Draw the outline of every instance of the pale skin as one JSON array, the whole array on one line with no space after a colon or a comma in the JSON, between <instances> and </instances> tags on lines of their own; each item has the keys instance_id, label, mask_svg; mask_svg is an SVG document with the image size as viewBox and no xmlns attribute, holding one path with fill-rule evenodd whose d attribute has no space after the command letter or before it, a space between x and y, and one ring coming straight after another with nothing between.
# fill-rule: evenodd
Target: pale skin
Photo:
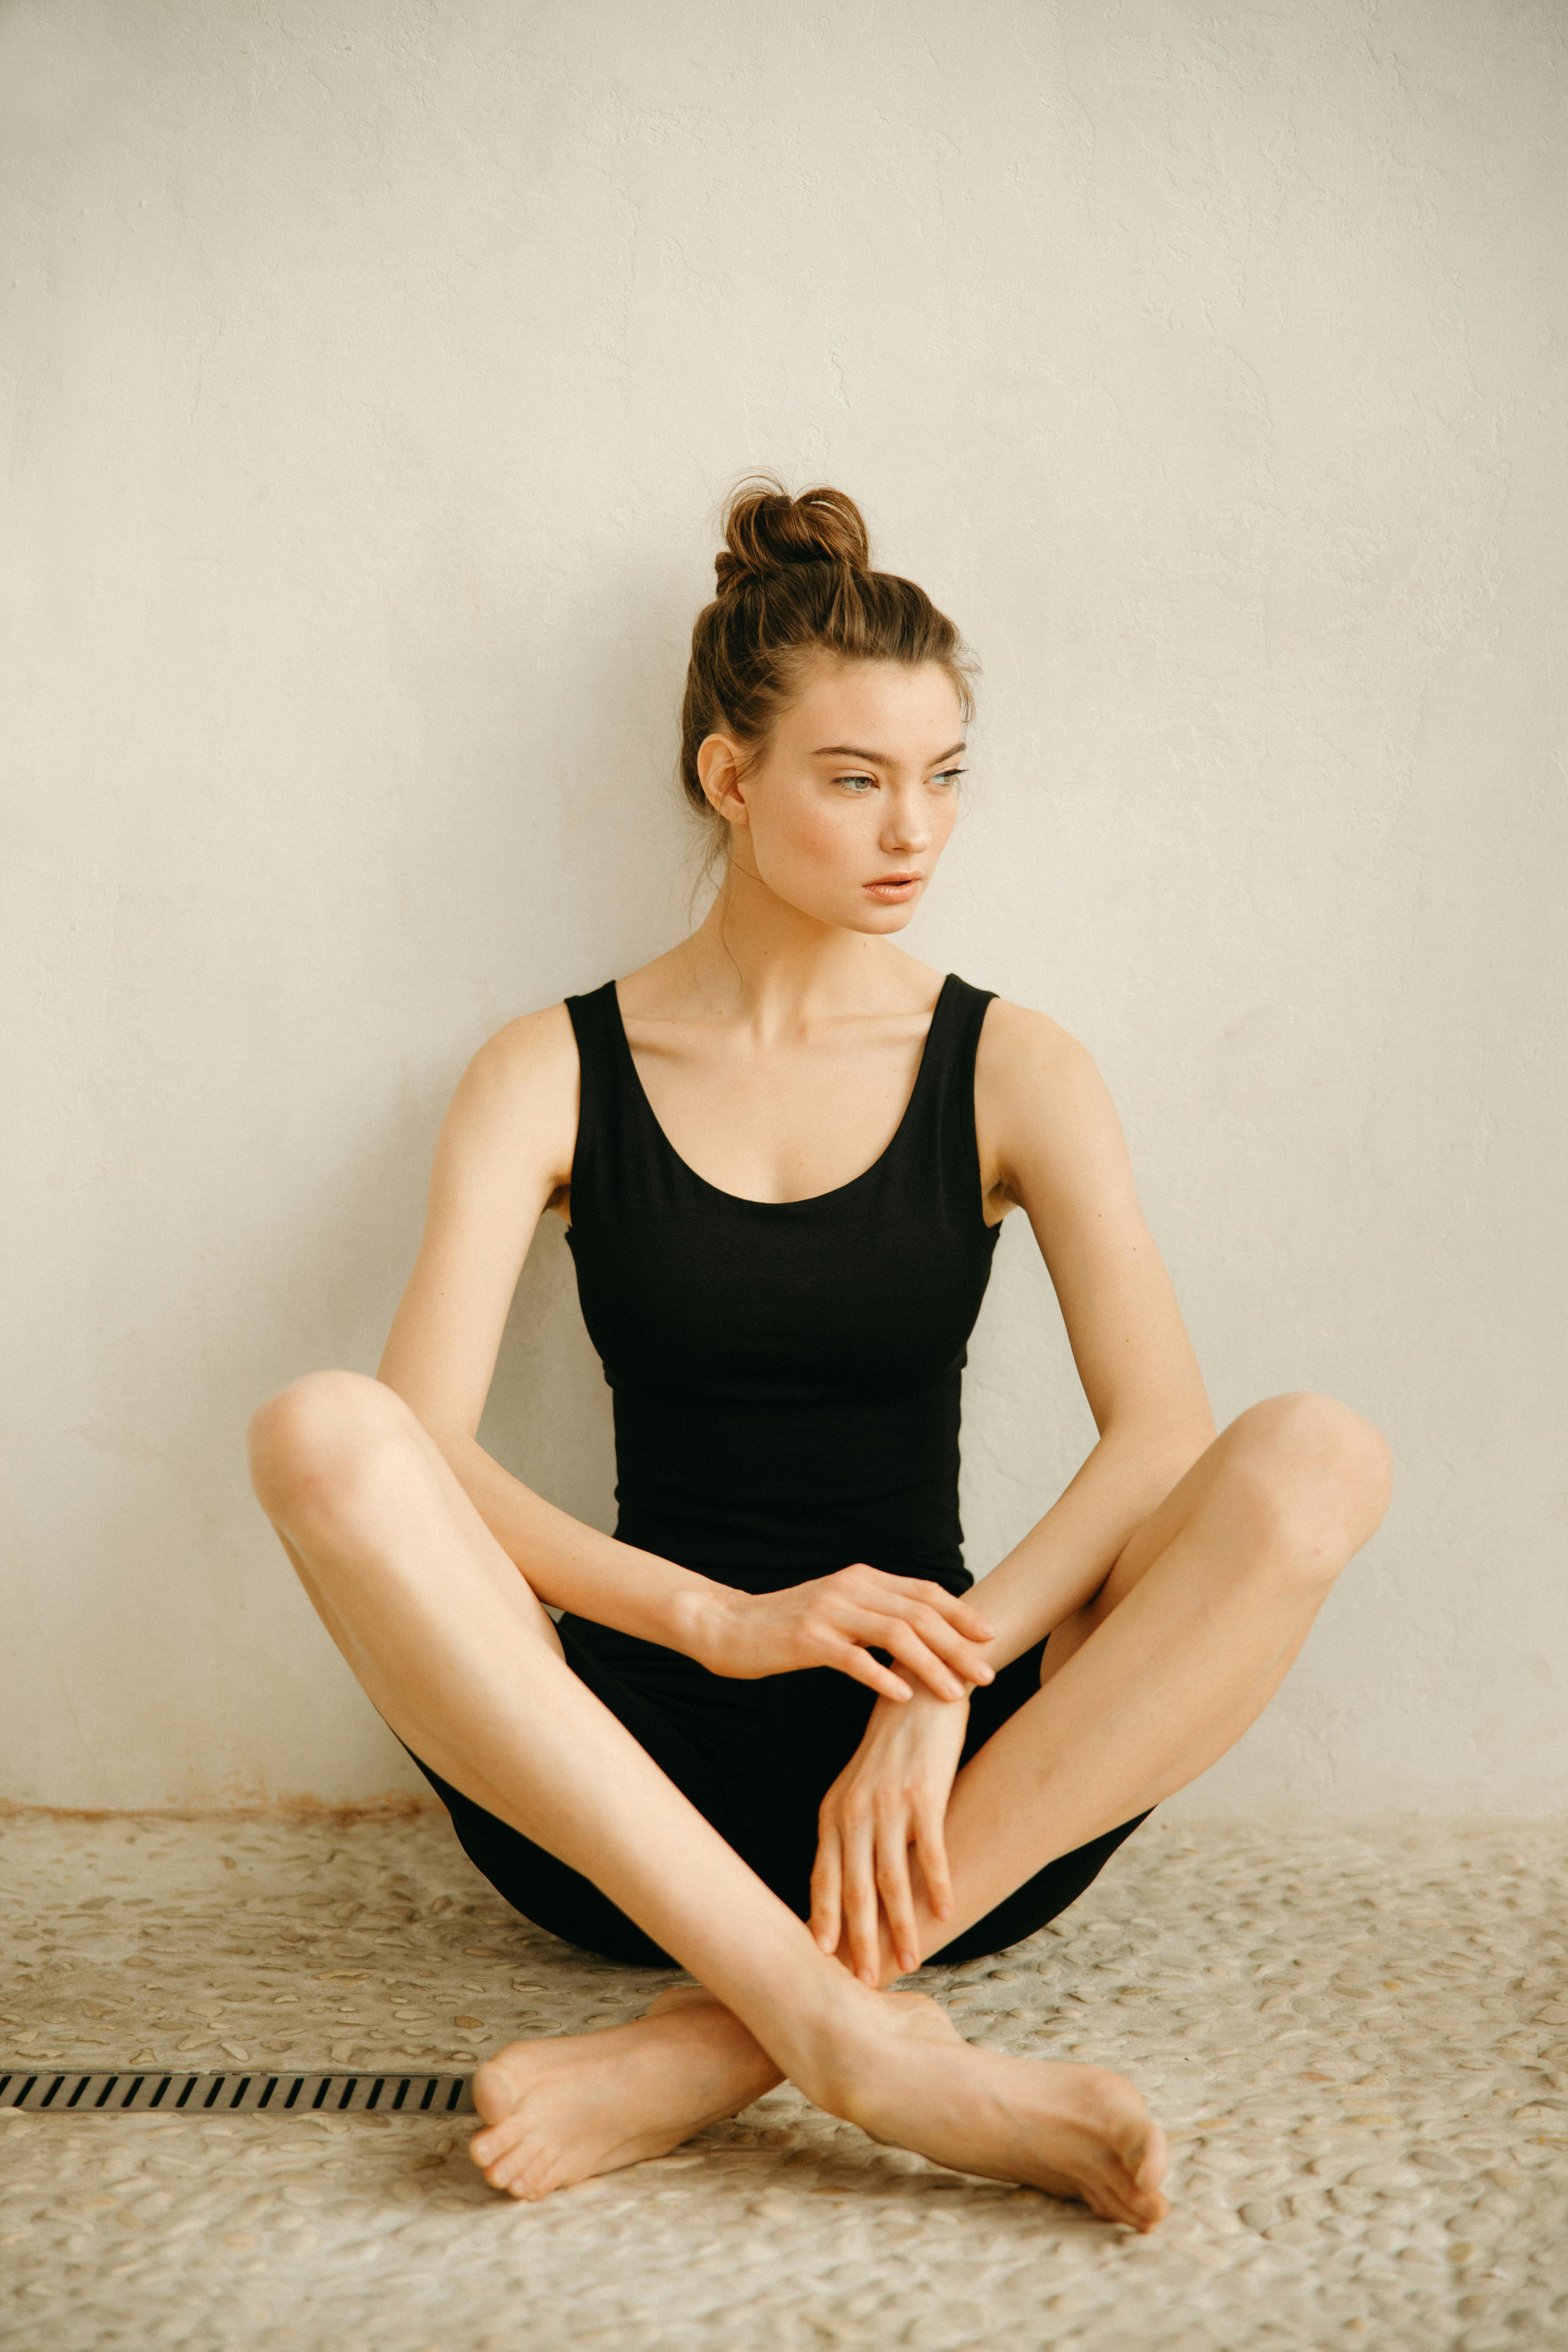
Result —
<instances>
[{"instance_id":1,"label":"pale skin","mask_svg":"<svg viewBox=\"0 0 1568 2352\"><path fill-rule=\"evenodd\" d=\"M468 1065L440 1132L424 1241L376 1377L312 1372L262 1405L247 1433L255 1488L321 1619L385 1721L443 1778L593 1881L691 1975L637 2022L599 2033L508 2044L478 2070L473 2157L494 2187L524 2199L665 2151L787 2078L825 2109L957 2169L1034 2185L1142 2231L1164 2216L1165 2143L1135 2086L1105 2068L1005 2057L963 2042L934 2001L890 1988L1045 1865L1184 1787L1236 1742L1278 1689L1335 1579L1384 1513L1390 1462L1379 1433L1333 1399L1291 1394L1256 1404L1217 1435L1172 1287L1140 1212L1118 1120L1089 1055L1046 1015L996 1000L980 1033L974 1108L986 1221L1023 1210L1049 1268L1099 1439L1063 1496L964 1601L863 1564L760 1600L621 1544L578 1522L504 1471L475 1438L521 1264L545 1210L568 1219L579 1078L574 1034L562 1004L510 1022ZM941 667L815 662L763 746L715 732L700 750L702 786L729 844L715 906L691 938L617 983L637 1073L673 1149L713 1186L757 1201L800 1201L844 1184L879 1157L907 1103L942 976L893 944L931 880L953 824L963 734L958 694ZM717 1674L746 1677L830 1664L878 1694L861 1748L823 1803L809 1926L757 1878L566 1666L545 1602L683 1652ZM958 1772L970 1689L1048 1634L1040 1688Z\"/></svg>"}]
</instances>

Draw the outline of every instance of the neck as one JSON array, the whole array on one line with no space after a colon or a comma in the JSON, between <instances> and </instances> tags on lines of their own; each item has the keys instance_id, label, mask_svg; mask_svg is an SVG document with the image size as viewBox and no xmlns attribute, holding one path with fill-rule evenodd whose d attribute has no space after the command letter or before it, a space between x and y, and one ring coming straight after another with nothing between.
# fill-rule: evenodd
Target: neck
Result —
<instances>
[{"instance_id":1,"label":"neck","mask_svg":"<svg viewBox=\"0 0 1568 2352\"><path fill-rule=\"evenodd\" d=\"M708 914L680 951L695 992L714 1016L742 1019L763 1038L805 1029L817 1020L873 1010L897 1000L904 954L884 938L852 931L820 921L778 897L763 880L731 858Z\"/></svg>"}]
</instances>

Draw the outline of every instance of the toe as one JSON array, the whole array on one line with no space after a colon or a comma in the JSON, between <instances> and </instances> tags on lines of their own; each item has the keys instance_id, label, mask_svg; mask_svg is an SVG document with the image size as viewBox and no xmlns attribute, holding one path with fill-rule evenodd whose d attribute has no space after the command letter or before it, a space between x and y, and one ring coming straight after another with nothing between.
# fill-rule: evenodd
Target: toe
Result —
<instances>
[{"instance_id":1,"label":"toe","mask_svg":"<svg viewBox=\"0 0 1568 2352\"><path fill-rule=\"evenodd\" d=\"M470 2159L486 2170L516 2146L522 2134L523 2125L521 2116L511 2115L475 2136L468 2145Z\"/></svg>"},{"instance_id":2,"label":"toe","mask_svg":"<svg viewBox=\"0 0 1568 2352\"><path fill-rule=\"evenodd\" d=\"M1139 2189L1146 2194L1154 2195L1160 2190L1168 2168L1168 2148L1163 2131L1151 2119L1146 2126L1142 2150L1129 2157L1129 2168Z\"/></svg>"},{"instance_id":3,"label":"toe","mask_svg":"<svg viewBox=\"0 0 1568 2352\"><path fill-rule=\"evenodd\" d=\"M1158 2191L1167 2168L1168 2154L1163 2133L1149 2114L1140 2093L1122 2077L1099 2070L1088 2088L1091 2093L1090 2127L1112 2154L1118 2173L1125 2176L1124 2194L1130 2193L1131 2201L1142 2209Z\"/></svg>"},{"instance_id":4,"label":"toe","mask_svg":"<svg viewBox=\"0 0 1568 2352\"><path fill-rule=\"evenodd\" d=\"M476 2110L489 2126L499 2124L511 2112L519 2098L519 2085L499 2055L479 2066L472 2078L471 2088Z\"/></svg>"},{"instance_id":5,"label":"toe","mask_svg":"<svg viewBox=\"0 0 1568 2352\"><path fill-rule=\"evenodd\" d=\"M486 2177L492 2186L513 2195L530 2196L543 2193L555 2184L550 2150L535 2137L519 2135L517 2140L488 2168Z\"/></svg>"},{"instance_id":6,"label":"toe","mask_svg":"<svg viewBox=\"0 0 1568 2352\"><path fill-rule=\"evenodd\" d=\"M509 2180L508 2193L522 2201L542 2201L555 2185L547 2158L537 2155L518 2168Z\"/></svg>"},{"instance_id":7,"label":"toe","mask_svg":"<svg viewBox=\"0 0 1568 2352\"><path fill-rule=\"evenodd\" d=\"M1110 2186L1120 2210L1119 2217L1142 2232L1158 2226L1169 2211L1169 2202L1158 2189L1145 2189L1121 2166L1116 2166Z\"/></svg>"},{"instance_id":8,"label":"toe","mask_svg":"<svg viewBox=\"0 0 1568 2352\"><path fill-rule=\"evenodd\" d=\"M1120 2167L1111 2167L1085 2187L1085 2200L1100 2218L1135 2228L1142 2226L1130 2183L1119 2177Z\"/></svg>"}]
</instances>

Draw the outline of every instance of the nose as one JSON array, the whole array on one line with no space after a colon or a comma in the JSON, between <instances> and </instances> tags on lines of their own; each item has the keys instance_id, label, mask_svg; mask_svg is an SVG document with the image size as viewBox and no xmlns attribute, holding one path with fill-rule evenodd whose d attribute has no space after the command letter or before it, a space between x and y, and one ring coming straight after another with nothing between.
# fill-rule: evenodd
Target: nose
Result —
<instances>
[{"instance_id":1,"label":"nose","mask_svg":"<svg viewBox=\"0 0 1568 2352\"><path fill-rule=\"evenodd\" d=\"M884 804L885 817L879 844L886 852L919 853L929 846L932 837L930 816L922 786L917 784L910 788L896 788L889 793Z\"/></svg>"}]
</instances>

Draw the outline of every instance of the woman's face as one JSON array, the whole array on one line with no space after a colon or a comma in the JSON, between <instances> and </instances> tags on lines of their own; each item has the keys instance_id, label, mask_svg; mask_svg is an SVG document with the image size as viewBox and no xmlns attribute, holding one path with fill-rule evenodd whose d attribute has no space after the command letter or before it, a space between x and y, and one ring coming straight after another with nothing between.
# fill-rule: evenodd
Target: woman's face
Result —
<instances>
[{"instance_id":1,"label":"woman's face","mask_svg":"<svg viewBox=\"0 0 1568 2352\"><path fill-rule=\"evenodd\" d=\"M721 734L707 737L699 753L699 769L709 800L730 824L731 866L812 919L847 929L884 935L902 929L925 889L953 826L965 743L957 688L942 667L877 661L850 663L816 659L801 692L777 722L764 755L742 774L745 747Z\"/></svg>"}]
</instances>

